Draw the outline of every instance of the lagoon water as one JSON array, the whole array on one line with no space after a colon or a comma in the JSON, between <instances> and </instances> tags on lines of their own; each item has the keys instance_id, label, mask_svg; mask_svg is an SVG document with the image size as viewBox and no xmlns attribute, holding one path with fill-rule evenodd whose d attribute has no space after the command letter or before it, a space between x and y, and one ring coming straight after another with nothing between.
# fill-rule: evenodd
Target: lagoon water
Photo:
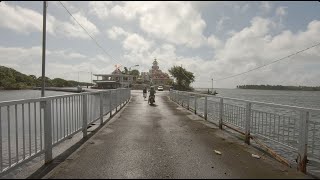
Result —
<instances>
[{"instance_id":1,"label":"lagoon water","mask_svg":"<svg viewBox=\"0 0 320 180\"><path fill-rule=\"evenodd\" d=\"M275 90L264 90L242 89L227 89L213 88L218 92L217 96L229 97L242 99L272 103L304 107L320 109L320 91L297 91ZM41 96L41 90L0 90L0 102L5 101L24 99L37 98ZM70 94L70 92L52 91L46 91L45 94L47 96L53 96L66 94ZM208 89L195 89L205 91Z\"/></svg>"},{"instance_id":2,"label":"lagoon water","mask_svg":"<svg viewBox=\"0 0 320 180\"><path fill-rule=\"evenodd\" d=\"M242 99L247 100L257 101L271 103L272 103L295 106L299 106L303 107L320 109L320 91L298 91L276 90L265 90L243 89L221 89L217 88L217 89L213 88L218 92L217 96L229 97ZM198 90L206 91L208 89L195 89Z\"/></svg>"},{"instance_id":3,"label":"lagoon water","mask_svg":"<svg viewBox=\"0 0 320 180\"><path fill-rule=\"evenodd\" d=\"M24 99L28 99L37 98L41 97L41 91L39 90L0 90L0 102L5 101L17 100ZM52 91L45 91L45 96L54 96L59 95L70 94L70 92Z\"/></svg>"}]
</instances>

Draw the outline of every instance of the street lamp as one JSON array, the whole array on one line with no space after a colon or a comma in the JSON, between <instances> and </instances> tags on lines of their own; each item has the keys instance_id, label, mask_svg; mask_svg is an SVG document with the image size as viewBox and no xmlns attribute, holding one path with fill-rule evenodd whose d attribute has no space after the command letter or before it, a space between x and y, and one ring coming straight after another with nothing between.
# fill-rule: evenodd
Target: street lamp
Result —
<instances>
[{"instance_id":1,"label":"street lamp","mask_svg":"<svg viewBox=\"0 0 320 180\"><path fill-rule=\"evenodd\" d=\"M137 65L131 66L129 69L130 72L131 70L131 68L134 67L139 66L138 63Z\"/></svg>"}]
</instances>

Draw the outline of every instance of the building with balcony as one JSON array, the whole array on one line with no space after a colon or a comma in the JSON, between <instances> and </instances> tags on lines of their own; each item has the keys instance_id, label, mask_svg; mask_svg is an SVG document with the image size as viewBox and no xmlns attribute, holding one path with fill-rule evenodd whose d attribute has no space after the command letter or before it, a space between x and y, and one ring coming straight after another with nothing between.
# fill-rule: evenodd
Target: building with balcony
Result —
<instances>
[{"instance_id":1,"label":"building with balcony","mask_svg":"<svg viewBox=\"0 0 320 180\"><path fill-rule=\"evenodd\" d=\"M92 82L96 83L96 88L101 89L107 89L126 88L131 87L132 83L133 83L136 81L136 77L135 77L132 75L123 74L118 67L110 74L92 74L98 78Z\"/></svg>"}]
</instances>

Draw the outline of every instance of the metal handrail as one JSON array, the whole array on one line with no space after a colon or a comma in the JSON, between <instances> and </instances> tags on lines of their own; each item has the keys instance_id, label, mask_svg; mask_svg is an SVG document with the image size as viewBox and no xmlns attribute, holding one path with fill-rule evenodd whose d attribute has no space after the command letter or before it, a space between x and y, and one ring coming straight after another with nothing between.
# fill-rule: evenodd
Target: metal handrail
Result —
<instances>
[{"instance_id":1,"label":"metal handrail","mask_svg":"<svg viewBox=\"0 0 320 180\"><path fill-rule=\"evenodd\" d=\"M183 106L187 104L187 108L197 114L201 113L205 120L207 120L209 115L214 119L219 119L219 127L221 130L224 124L227 128L229 123L237 128L237 132L240 129L245 131L245 142L250 144L250 131L252 131L256 136L276 143L288 148L289 147L296 150L301 158L299 158L298 167L302 172L306 172L306 165L308 152L313 157L320 159L320 145L316 141L320 139L320 133L318 132L320 128L320 122L311 119L315 117L320 118L320 109L294 106L271 103L254 101L241 99L190 92L172 90L170 93L170 99ZM236 101L246 103L245 107L235 103ZM220 102L208 99L209 96L220 100ZM252 110L252 104L259 105L262 107L256 107ZM211 100L212 109L208 109L208 104ZM263 107L268 107L268 110L257 110ZM231 102L225 103L224 100L231 100ZM287 113L293 113L293 115L288 116ZM201 98L200 103L196 100ZM271 108L282 108L277 110Z\"/></svg>"},{"instance_id":2,"label":"metal handrail","mask_svg":"<svg viewBox=\"0 0 320 180\"><path fill-rule=\"evenodd\" d=\"M70 137L82 131L83 137L87 137L87 128L90 124L99 120L101 126L111 118L105 119L102 117L110 113L110 117L112 117L114 109L117 113L129 100L131 95L130 89L122 88L111 90L103 90L92 92L72 93L63 95L8 101L0 102L0 176L11 171L34 158L34 157L44 153L45 163L51 162L53 148Z\"/></svg>"},{"instance_id":3,"label":"metal handrail","mask_svg":"<svg viewBox=\"0 0 320 180\"><path fill-rule=\"evenodd\" d=\"M193 92L180 91L178 91L183 93L196 95L202 97L211 97L219 99L222 98L228 100L233 100L237 101L246 102L262 105L267 105L275 107L281 107L295 109L299 110L316 111L320 111L320 109L312 108L303 107L287 105L280 104L274 103L263 102L248 100L236 98L234 98L223 96L218 96L206 94L197 93ZM177 90L173 90L171 91L175 91Z\"/></svg>"}]
</instances>

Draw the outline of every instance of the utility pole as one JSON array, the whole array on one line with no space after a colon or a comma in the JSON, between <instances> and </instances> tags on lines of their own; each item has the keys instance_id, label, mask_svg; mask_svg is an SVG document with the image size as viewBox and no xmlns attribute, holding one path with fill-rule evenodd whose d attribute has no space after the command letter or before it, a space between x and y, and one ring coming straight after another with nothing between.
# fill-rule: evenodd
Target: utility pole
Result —
<instances>
[{"instance_id":1,"label":"utility pole","mask_svg":"<svg viewBox=\"0 0 320 180\"><path fill-rule=\"evenodd\" d=\"M79 70L78 72L78 87L80 83L79 80Z\"/></svg>"},{"instance_id":2,"label":"utility pole","mask_svg":"<svg viewBox=\"0 0 320 180\"><path fill-rule=\"evenodd\" d=\"M44 93L45 89L45 60L46 44L46 15L47 3L48 2L44 1L43 6L43 33L42 50L42 84L41 93L41 97L44 97L45 95L45 91Z\"/></svg>"},{"instance_id":3,"label":"utility pole","mask_svg":"<svg viewBox=\"0 0 320 180\"><path fill-rule=\"evenodd\" d=\"M213 92L213 78L211 79L212 81L212 94Z\"/></svg>"}]
</instances>

